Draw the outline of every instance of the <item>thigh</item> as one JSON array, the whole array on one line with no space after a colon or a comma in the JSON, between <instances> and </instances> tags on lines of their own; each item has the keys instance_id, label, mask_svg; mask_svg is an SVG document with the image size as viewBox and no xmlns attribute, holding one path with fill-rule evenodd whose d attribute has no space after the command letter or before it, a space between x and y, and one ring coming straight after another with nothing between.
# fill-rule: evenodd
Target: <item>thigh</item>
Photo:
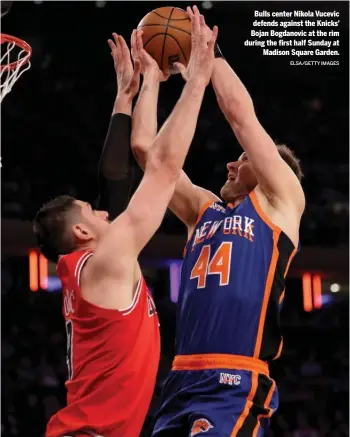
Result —
<instances>
[{"instance_id":1,"label":"thigh","mask_svg":"<svg viewBox=\"0 0 350 437\"><path fill-rule=\"evenodd\" d=\"M188 399L185 398L179 393L185 389L189 382L190 375L171 371L168 376L163 389L161 399L161 405L155 417L155 424L153 430L152 437L182 437L187 436L187 419L189 404Z\"/></svg>"},{"instance_id":2,"label":"thigh","mask_svg":"<svg viewBox=\"0 0 350 437\"><path fill-rule=\"evenodd\" d=\"M217 389L214 389L214 383L211 384L211 393L209 389L206 396L201 396L194 401L189 423L189 433L183 435L192 437L205 432L206 437L262 437L268 426L268 422L278 405L278 394L274 381L266 376L246 371L233 371L231 369L229 374L223 373L227 376L223 378L216 373L216 379L225 383L219 383ZM236 381L236 384L232 383L232 381Z\"/></svg>"}]
</instances>

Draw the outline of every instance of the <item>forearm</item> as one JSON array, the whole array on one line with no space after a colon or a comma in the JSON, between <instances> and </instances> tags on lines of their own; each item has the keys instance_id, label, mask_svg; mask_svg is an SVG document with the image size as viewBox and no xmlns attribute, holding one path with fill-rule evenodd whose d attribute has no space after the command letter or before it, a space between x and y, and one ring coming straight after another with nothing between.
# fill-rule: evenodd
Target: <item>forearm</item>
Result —
<instances>
[{"instance_id":1,"label":"forearm","mask_svg":"<svg viewBox=\"0 0 350 437\"><path fill-rule=\"evenodd\" d=\"M195 132L197 121L205 90L205 84L194 79L186 83L181 96L168 119L164 124L156 137L149 153L149 158L146 162L159 163L175 173L179 173L183 165Z\"/></svg>"},{"instance_id":2,"label":"forearm","mask_svg":"<svg viewBox=\"0 0 350 437\"><path fill-rule=\"evenodd\" d=\"M132 112L132 99L129 95L117 93L113 108L112 117L114 114L121 113L130 116L131 116Z\"/></svg>"},{"instance_id":3,"label":"forearm","mask_svg":"<svg viewBox=\"0 0 350 437\"><path fill-rule=\"evenodd\" d=\"M134 152L137 156L140 165L144 170L148 151L157 133L157 106L159 90L159 81L156 75L151 73L146 73L144 77L143 84L136 104L134 110L132 120L132 125L131 144Z\"/></svg>"},{"instance_id":4,"label":"forearm","mask_svg":"<svg viewBox=\"0 0 350 437\"><path fill-rule=\"evenodd\" d=\"M126 208L131 191L132 180L130 143L131 129L131 113L132 99L122 95L117 95L113 108L112 115L100 159L98 170L99 194L97 208L109 211L110 218L115 218Z\"/></svg>"},{"instance_id":5,"label":"forearm","mask_svg":"<svg viewBox=\"0 0 350 437\"><path fill-rule=\"evenodd\" d=\"M212 83L220 108L231 125L240 124L248 116L254 113L254 106L251 98L247 90L239 78L225 60L221 58L215 60L212 78Z\"/></svg>"}]
</instances>

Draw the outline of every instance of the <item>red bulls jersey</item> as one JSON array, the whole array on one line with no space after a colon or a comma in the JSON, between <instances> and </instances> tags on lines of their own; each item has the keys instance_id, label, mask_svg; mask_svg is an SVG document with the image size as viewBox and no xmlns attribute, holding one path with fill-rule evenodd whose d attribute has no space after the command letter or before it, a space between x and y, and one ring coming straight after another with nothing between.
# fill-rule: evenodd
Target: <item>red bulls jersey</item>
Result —
<instances>
[{"instance_id":1,"label":"red bulls jersey","mask_svg":"<svg viewBox=\"0 0 350 437\"><path fill-rule=\"evenodd\" d=\"M272 223L260 208L255 193L253 192L235 208L222 202L212 202L200 216L193 234L186 245L178 303L176 349L176 355L203 354L229 354L246 356L268 361L278 357L282 348L282 338L280 332L279 315L284 295L285 279L290 263L296 251L292 242L279 228Z\"/></svg>"},{"instance_id":2,"label":"red bulls jersey","mask_svg":"<svg viewBox=\"0 0 350 437\"><path fill-rule=\"evenodd\" d=\"M160 355L160 339L158 318L153 301L143 278L141 278L130 307L120 311L100 308L83 299L79 284L81 271L86 261L94 254L90 251L79 251L61 257L58 263L57 271L62 283L63 311L67 334L67 361L69 377L66 383L67 393L67 406L52 417L47 427L46 436L51 437L90 435L108 437L138 437L144 422L153 393Z\"/></svg>"}]
</instances>

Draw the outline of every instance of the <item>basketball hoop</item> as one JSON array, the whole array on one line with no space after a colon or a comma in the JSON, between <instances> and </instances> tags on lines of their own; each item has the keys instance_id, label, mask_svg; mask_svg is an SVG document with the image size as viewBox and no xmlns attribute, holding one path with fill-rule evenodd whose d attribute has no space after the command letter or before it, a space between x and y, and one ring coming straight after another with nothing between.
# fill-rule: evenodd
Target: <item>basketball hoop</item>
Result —
<instances>
[{"instance_id":1,"label":"basketball hoop","mask_svg":"<svg viewBox=\"0 0 350 437\"><path fill-rule=\"evenodd\" d=\"M29 44L19 38L5 34L0 34L1 52L0 79L0 104L4 98L11 90L14 84L22 74L30 68L30 58L32 53L32 49Z\"/></svg>"}]
</instances>

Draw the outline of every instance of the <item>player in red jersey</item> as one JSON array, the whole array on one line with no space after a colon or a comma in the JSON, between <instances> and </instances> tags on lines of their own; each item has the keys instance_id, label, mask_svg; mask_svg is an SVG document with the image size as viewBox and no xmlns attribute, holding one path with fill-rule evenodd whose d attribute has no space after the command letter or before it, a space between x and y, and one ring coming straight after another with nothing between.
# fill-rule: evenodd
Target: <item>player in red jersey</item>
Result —
<instances>
[{"instance_id":1,"label":"player in red jersey","mask_svg":"<svg viewBox=\"0 0 350 437\"><path fill-rule=\"evenodd\" d=\"M153 303L143 279L137 259L140 252L160 226L194 134L198 115L205 89L211 79L214 57L214 47L217 31L213 32L211 43L207 45L204 35L205 29L198 20L194 20L193 46L190 61L191 71L181 96L170 116L154 140L143 179L126 209L110 223L107 212L93 209L88 203L66 196L61 196L43 206L37 214L34 223L34 230L43 253L52 260L59 258L57 269L63 288L63 310L67 331L69 379L66 384L68 393L67 406L50 419L46 433L46 437L78 437L87 435L109 437L138 437L152 396L157 371L160 349L158 322ZM125 49L124 41L118 36L117 46ZM149 79L155 72L158 78L160 72L152 69L149 73ZM135 55L141 58L146 55L142 49ZM145 79L143 92L147 87L148 77L144 71ZM140 70L140 61L136 59L135 69Z\"/></svg>"}]
</instances>

